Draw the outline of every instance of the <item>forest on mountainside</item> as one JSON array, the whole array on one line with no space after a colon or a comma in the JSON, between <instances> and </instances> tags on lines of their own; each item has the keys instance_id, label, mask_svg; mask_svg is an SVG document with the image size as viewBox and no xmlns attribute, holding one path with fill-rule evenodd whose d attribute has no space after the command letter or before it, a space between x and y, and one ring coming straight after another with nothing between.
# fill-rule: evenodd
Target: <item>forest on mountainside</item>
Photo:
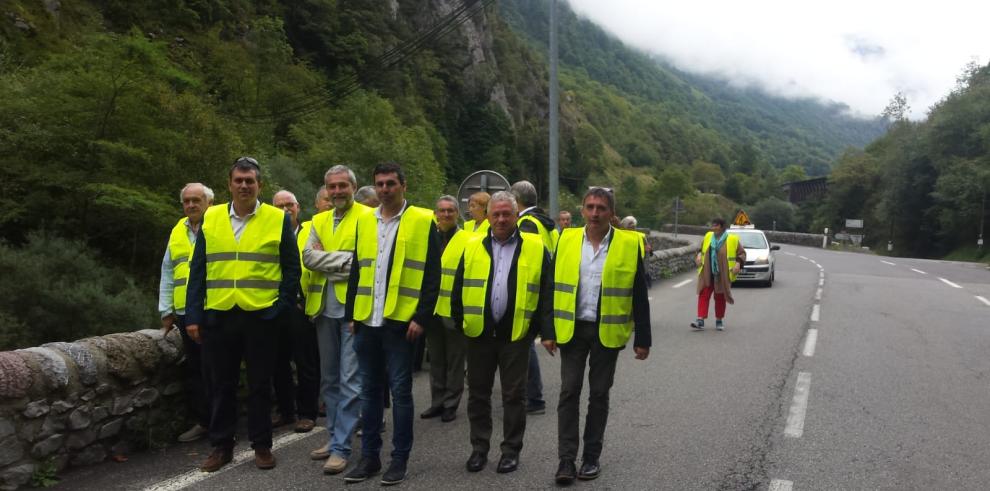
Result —
<instances>
[{"instance_id":1,"label":"forest on mountainside","mask_svg":"<svg viewBox=\"0 0 990 491\"><path fill-rule=\"evenodd\" d=\"M154 324L158 269L167 234L181 214L177 193L185 182L200 181L214 188L220 202L227 200L226 173L232 159L249 154L262 161L266 200L280 187L295 191L307 215L325 169L335 163L349 163L366 182L372 165L384 160L399 160L409 173L411 202L426 206L475 169L495 169L513 180L531 179L545 195L547 159L546 1L317 0L90 0L74 2L13 0L0 7L0 207L0 347L22 346ZM846 117L841 108L804 101L785 101L680 72L629 48L563 5L561 19L562 94L561 205L574 209L577 197L589 183L616 187L621 214L635 214L646 227L668 220L671 198L683 196L691 211L685 219L698 222L742 204L775 205L780 183L826 173L831 159L846 148L860 146L881 132L880 123Z\"/></svg>"}]
</instances>

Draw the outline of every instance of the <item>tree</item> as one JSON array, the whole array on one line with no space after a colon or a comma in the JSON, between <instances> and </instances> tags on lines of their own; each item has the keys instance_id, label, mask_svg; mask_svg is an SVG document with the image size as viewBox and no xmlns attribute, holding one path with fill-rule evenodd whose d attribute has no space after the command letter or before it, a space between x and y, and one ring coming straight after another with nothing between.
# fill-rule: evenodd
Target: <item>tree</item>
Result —
<instances>
[{"instance_id":1,"label":"tree","mask_svg":"<svg viewBox=\"0 0 990 491\"><path fill-rule=\"evenodd\" d=\"M710 193L721 193L725 184L725 178L720 167L715 164L698 160L693 162L691 169L691 173L692 181L700 191Z\"/></svg>"}]
</instances>

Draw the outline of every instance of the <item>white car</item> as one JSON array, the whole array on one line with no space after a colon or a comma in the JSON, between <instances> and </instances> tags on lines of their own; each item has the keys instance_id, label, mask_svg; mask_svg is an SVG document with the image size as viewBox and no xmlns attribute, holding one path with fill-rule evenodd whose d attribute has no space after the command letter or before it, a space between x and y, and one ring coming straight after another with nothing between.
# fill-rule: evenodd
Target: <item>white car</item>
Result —
<instances>
[{"instance_id":1,"label":"white car","mask_svg":"<svg viewBox=\"0 0 990 491\"><path fill-rule=\"evenodd\" d=\"M774 251L780 250L780 246L770 244L763 231L753 228L732 226L727 232L737 236L741 244L746 250L746 261L736 278L736 282L756 282L770 288L775 280L775 268Z\"/></svg>"}]
</instances>

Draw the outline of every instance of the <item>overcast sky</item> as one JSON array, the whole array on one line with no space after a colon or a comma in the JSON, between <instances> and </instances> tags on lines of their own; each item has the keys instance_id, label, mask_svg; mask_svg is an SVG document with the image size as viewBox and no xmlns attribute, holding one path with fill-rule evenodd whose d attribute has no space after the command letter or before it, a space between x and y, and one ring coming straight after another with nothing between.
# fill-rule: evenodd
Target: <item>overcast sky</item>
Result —
<instances>
[{"instance_id":1,"label":"overcast sky","mask_svg":"<svg viewBox=\"0 0 990 491\"><path fill-rule=\"evenodd\" d=\"M985 65L990 58L990 0L936 0L926 1L834 0L826 2L767 0L746 1L732 0L569 0L573 8L631 45L667 58L683 71L720 75L738 84L755 85L771 93L792 97L808 96L845 103L857 113L877 116L897 91L906 93L913 118L922 118L930 107L952 90L964 65L975 59Z\"/></svg>"}]
</instances>

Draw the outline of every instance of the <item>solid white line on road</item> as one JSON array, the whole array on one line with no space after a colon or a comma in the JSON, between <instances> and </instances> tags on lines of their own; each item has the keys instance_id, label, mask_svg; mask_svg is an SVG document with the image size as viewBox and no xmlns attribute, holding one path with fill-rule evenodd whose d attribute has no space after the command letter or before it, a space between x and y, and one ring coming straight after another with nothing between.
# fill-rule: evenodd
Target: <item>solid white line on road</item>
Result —
<instances>
[{"instance_id":1,"label":"solid white line on road","mask_svg":"<svg viewBox=\"0 0 990 491\"><path fill-rule=\"evenodd\" d=\"M891 262L883 260L881 260L882 263L893 266L896 266L896 263Z\"/></svg>"},{"instance_id":2,"label":"solid white line on road","mask_svg":"<svg viewBox=\"0 0 990 491\"><path fill-rule=\"evenodd\" d=\"M197 483L228 471L253 459L255 451L248 449L234 455L233 461L214 473L209 473L198 470L191 471L157 483L144 489L144 491L175 491L184 489ZM277 450L310 436L326 431L324 427L317 427L309 433L288 433L277 438L273 442L272 451Z\"/></svg>"},{"instance_id":3,"label":"solid white line on road","mask_svg":"<svg viewBox=\"0 0 990 491\"><path fill-rule=\"evenodd\" d=\"M808 258L804 256L799 256L801 259L808 260Z\"/></svg>"},{"instance_id":4,"label":"solid white line on road","mask_svg":"<svg viewBox=\"0 0 990 491\"><path fill-rule=\"evenodd\" d=\"M927 273L923 271L913 268L910 269L915 272L923 275L927 275Z\"/></svg>"},{"instance_id":5,"label":"solid white line on road","mask_svg":"<svg viewBox=\"0 0 990 491\"><path fill-rule=\"evenodd\" d=\"M814 355L818 334L818 329L809 329L807 334L806 341L803 352L803 355L807 357L811 357Z\"/></svg>"},{"instance_id":6,"label":"solid white line on road","mask_svg":"<svg viewBox=\"0 0 990 491\"><path fill-rule=\"evenodd\" d=\"M810 316L810 320L813 322L818 322L820 319L820 306L819 304L815 304L812 311Z\"/></svg>"},{"instance_id":7,"label":"solid white line on road","mask_svg":"<svg viewBox=\"0 0 990 491\"><path fill-rule=\"evenodd\" d=\"M958 288L959 289L963 288L963 287L946 279L940 277L939 280L940 280L944 283L954 288Z\"/></svg>"},{"instance_id":8,"label":"solid white line on road","mask_svg":"<svg viewBox=\"0 0 990 491\"><path fill-rule=\"evenodd\" d=\"M980 296L976 296L977 299L988 306L990 306L990 300L987 299L987 298Z\"/></svg>"},{"instance_id":9,"label":"solid white line on road","mask_svg":"<svg viewBox=\"0 0 990 491\"><path fill-rule=\"evenodd\" d=\"M822 297L823 289L821 288L819 288L816 290L815 299L816 300L820 301Z\"/></svg>"},{"instance_id":10,"label":"solid white line on road","mask_svg":"<svg viewBox=\"0 0 990 491\"><path fill-rule=\"evenodd\" d=\"M690 279L687 279L675 285L673 285L673 288L679 288L688 284L692 282L694 280Z\"/></svg>"},{"instance_id":11,"label":"solid white line on road","mask_svg":"<svg viewBox=\"0 0 990 491\"><path fill-rule=\"evenodd\" d=\"M799 372L796 383L794 396L785 427L784 435L788 437L798 438L802 436L806 413L810 388L811 374L808 372Z\"/></svg>"},{"instance_id":12,"label":"solid white line on road","mask_svg":"<svg viewBox=\"0 0 990 491\"><path fill-rule=\"evenodd\" d=\"M793 487L793 483L792 481L777 479L773 479L769 486L768 491L792 491Z\"/></svg>"}]
</instances>

